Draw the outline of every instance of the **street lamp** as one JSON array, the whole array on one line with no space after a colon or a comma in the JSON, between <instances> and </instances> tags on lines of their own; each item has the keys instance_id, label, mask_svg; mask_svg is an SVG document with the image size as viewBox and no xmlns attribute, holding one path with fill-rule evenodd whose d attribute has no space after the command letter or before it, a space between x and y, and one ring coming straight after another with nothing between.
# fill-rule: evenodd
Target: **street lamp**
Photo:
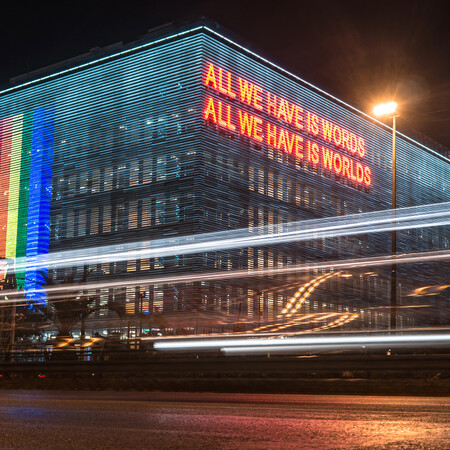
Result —
<instances>
[{"instance_id":1,"label":"street lamp","mask_svg":"<svg viewBox=\"0 0 450 450\"><path fill-rule=\"evenodd\" d=\"M396 210L396 117L398 117L397 110L397 102L391 102L374 106L373 113L377 116L391 116L393 121L392 132L392 194L393 226L391 233L391 254L394 258L397 252L396 239L396 226L395 222ZM397 304L397 273L395 259L391 265L391 313L390 322L391 330L395 330L397 326L396 308Z\"/></svg>"},{"instance_id":2,"label":"street lamp","mask_svg":"<svg viewBox=\"0 0 450 450\"><path fill-rule=\"evenodd\" d=\"M139 330L139 337L142 337L143 327L143 302L145 298L146 295L145 292L140 292L142 293L139 293Z\"/></svg>"}]
</instances>

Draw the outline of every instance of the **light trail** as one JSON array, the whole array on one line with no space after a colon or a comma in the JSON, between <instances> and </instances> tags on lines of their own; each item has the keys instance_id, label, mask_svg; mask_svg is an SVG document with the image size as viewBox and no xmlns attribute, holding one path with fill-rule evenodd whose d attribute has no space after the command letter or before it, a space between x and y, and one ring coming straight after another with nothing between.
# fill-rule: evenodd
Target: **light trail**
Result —
<instances>
[{"instance_id":1,"label":"light trail","mask_svg":"<svg viewBox=\"0 0 450 450\"><path fill-rule=\"evenodd\" d=\"M291 298L278 316L279 317L285 315L290 318L303 304L306 300L317 287L324 282L330 278L335 276L339 276L342 272L332 272L315 278L304 284L303 284Z\"/></svg>"},{"instance_id":2,"label":"light trail","mask_svg":"<svg viewBox=\"0 0 450 450\"><path fill-rule=\"evenodd\" d=\"M291 337L283 339L279 337L269 338L239 338L233 339L227 338L205 339L197 341L189 340L175 342L169 341L155 342L153 345L155 350L168 352L191 351L221 351L226 354L231 354L268 353L268 349L271 348L270 354L275 350L284 351L292 351L296 352L308 348L320 348L324 349L331 346L337 349L342 349L349 345L354 346L369 346L367 345L390 346L395 344L408 345L420 345L431 344L450 345L450 334L430 334L426 335L408 334L403 335L359 336L343 336L335 335L331 336L303 337Z\"/></svg>"},{"instance_id":3,"label":"light trail","mask_svg":"<svg viewBox=\"0 0 450 450\"><path fill-rule=\"evenodd\" d=\"M331 269L336 270L351 269L389 265L393 263L399 264L420 262L420 263L441 261L450 259L450 249L427 252L415 252L407 254L370 257L349 259L289 266L282 268L275 268L259 269L250 271L246 269L241 270L218 272L210 272L191 274L174 274L162 276L131 278L127 280L121 279L105 282L95 282L89 283L47 287L44 289L48 296L60 293L65 295L69 292L74 292L121 287L135 286L149 284L179 284L197 281L212 281L248 277L275 276L290 273L299 273L314 270L322 270ZM6 290L1 292L9 298L2 301L2 304L9 303L30 302L24 299L25 294L30 292Z\"/></svg>"},{"instance_id":4,"label":"light trail","mask_svg":"<svg viewBox=\"0 0 450 450\"><path fill-rule=\"evenodd\" d=\"M257 227L251 232L246 228L213 233L207 233L114 245L56 252L31 258L17 258L14 262L14 271L21 271L27 269L51 269L130 260L200 253L229 249L271 245L296 241L298 242L317 239L373 233L387 232L394 229L398 231L408 229L450 225L450 202L444 203L381 211L293 222L268 226ZM275 233L270 232L275 227L282 230Z\"/></svg>"},{"instance_id":5,"label":"light trail","mask_svg":"<svg viewBox=\"0 0 450 450\"><path fill-rule=\"evenodd\" d=\"M341 351L362 351L382 349L385 350L394 350L399 347L403 348L432 347L434 348L450 346L450 339L443 339L439 341L424 339L412 342L392 340L383 342L367 343L367 342L321 345L309 345L291 346L287 347L276 345L263 348L243 347L232 348L224 347L219 350L226 356L253 356L270 354L271 355L296 355L308 353L317 353Z\"/></svg>"}]
</instances>

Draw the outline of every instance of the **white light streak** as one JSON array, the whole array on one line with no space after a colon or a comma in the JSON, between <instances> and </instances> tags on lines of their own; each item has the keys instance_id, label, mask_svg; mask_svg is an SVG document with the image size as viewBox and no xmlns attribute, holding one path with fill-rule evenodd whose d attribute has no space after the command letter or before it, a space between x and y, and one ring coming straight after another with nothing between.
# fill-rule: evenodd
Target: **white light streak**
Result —
<instances>
[{"instance_id":1,"label":"white light streak","mask_svg":"<svg viewBox=\"0 0 450 450\"><path fill-rule=\"evenodd\" d=\"M421 345L437 343L446 345L450 345L450 334L430 334L426 335L408 334L409 335L345 336L321 336L313 337L267 338L205 339L198 341L188 340L175 342L171 341L154 342L154 348L159 351L211 351L222 350L225 354L250 353L268 353L268 348L272 349L270 353L277 349L281 351L299 351L314 347L326 349L332 346L337 349L342 349L346 346L389 345L399 344L404 345Z\"/></svg>"},{"instance_id":2,"label":"white light streak","mask_svg":"<svg viewBox=\"0 0 450 450\"><path fill-rule=\"evenodd\" d=\"M297 242L341 236L345 236L410 229L421 227L442 226L450 224L450 202L437 204L397 209L394 222L392 210L388 210L328 218L300 221L283 224L284 231L272 234L270 226L256 227L253 232L249 232L247 228L213 233L208 233L185 236L180 236L149 241L144 241L99 247L80 249L47 254L32 258L16 258L14 271L22 271L28 268L43 269L54 269L84 265L97 264L147 258L163 257L217 251L227 249L271 245L292 242Z\"/></svg>"},{"instance_id":3,"label":"white light streak","mask_svg":"<svg viewBox=\"0 0 450 450\"><path fill-rule=\"evenodd\" d=\"M69 292L77 292L81 290L113 288L117 287L136 286L146 284L178 284L197 281L211 281L246 277L273 276L289 273L296 273L334 268L334 270L345 269L355 269L361 267L370 267L405 263L441 261L450 259L450 249L437 251L412 253L393 256L392 255L329 261L325 262L296 265L280 268L272 268L253 270L241 270L218 272L209 272L197 274L176 274L160 276L132 278L127 280L121 278L109 281L86 283L82 285L78 284L46 287L45 290L48 296L61 293L65 296ZM24 302L25 291L6 291L2 293L7 296L8 300L3 300L2 304Z\"/></svg>"}]
</instances>

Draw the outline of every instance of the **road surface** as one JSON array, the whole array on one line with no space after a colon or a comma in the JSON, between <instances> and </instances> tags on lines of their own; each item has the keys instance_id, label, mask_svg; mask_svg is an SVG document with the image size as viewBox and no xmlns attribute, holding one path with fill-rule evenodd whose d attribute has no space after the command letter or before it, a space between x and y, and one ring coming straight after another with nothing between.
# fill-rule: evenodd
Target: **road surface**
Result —
<instances>
[{"instance_id":1,"label":"road surface","mask_svg":"<svg viewBox=\"0 0 450 450\"><path fill-rule=\"evenodd\" d=\"M315 448L450 448L450 398L288 395L109 392L15 391L0 391L0 448L31 449L65 449L150 448L154 449Z\"/></svg>"}]
</instances>

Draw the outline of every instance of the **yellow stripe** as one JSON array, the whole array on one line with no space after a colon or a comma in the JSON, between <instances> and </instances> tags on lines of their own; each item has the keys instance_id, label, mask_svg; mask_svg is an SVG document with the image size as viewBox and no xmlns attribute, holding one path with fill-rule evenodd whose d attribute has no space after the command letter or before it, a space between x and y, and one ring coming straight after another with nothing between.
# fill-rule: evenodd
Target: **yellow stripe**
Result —
<instances>
[{"instance_id":1,"label":"yellow stripe","mask_svg":"<svg viewBox=\"0 0 450 450\"><path fill-rule=\"evenodd\" d=\"M13 117L12 141L11 146L10 180L9 187L9 196L7 222L6 249L6 258L14 258L16 254L17 228L18 224L18 210L20 183L20 173L22 145L22 133L23 115L21 114Z\"/></svg>"}]
</instances>

